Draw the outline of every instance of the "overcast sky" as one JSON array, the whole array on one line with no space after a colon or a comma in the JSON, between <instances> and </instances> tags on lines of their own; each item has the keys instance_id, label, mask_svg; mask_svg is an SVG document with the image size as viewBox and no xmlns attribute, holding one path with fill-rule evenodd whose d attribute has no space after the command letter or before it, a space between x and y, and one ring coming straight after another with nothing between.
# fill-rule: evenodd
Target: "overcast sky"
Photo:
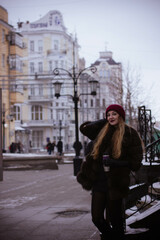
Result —
<instances>
[{"instance_id":1,"label":"overcast sky","mask_svg":"<svg viewBox=\"0 0 160 240\"><path fill-rule=\"evenodd\" d=\"M35 21L46 14L51 10L59 10L62 14L65 25L69 33L76 33L77 35L78 41L81 47L80 52L80 57L84 57L86 61L86 66L88 66L96 60L98 59L100 51L104 51L106 49L113 52L113 57L115 61L120 62L125 66L129 63L131 67L140 73L145 92L145 96L148 95L148 101L144 104L151 109L153 115L160 121L160 47L160 0L33 0L0 0L0 4L7 9L9 16L9 23L16 27L16 23L20 21L24 22L28 20L31 22Z\"/></svg>"}]
</instances>

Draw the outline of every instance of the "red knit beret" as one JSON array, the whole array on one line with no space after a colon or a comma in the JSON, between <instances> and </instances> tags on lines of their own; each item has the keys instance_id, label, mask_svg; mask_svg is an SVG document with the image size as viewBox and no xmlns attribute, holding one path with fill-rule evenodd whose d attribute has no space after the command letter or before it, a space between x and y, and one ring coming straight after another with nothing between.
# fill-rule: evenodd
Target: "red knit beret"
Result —
<instances>
[{"instance_id":1,"label":"red knit beret","mask_svg":"<svg viewBox=\"0 0 160 240\"><path fill-rule=\"evenodd\" d=\"M125 122L125 112L122 106L121 106L117 104L111 104L113 105L109 105L106 110L106 119L107 117L107 113L111 110L116 111L124 120Z\"/></svg>"}]
</instances>

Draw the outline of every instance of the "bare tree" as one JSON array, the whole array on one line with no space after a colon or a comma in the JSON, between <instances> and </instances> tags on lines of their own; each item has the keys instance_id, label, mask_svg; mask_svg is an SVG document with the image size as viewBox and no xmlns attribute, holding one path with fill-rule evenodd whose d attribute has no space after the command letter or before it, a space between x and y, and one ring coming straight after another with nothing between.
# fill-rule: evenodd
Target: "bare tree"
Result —
<instances>
[{"instance_id":1,"label":"bare tree","mask_svg":"<svg viewBox=\"0 0 160 240\"><path fill-rule=\"evenodd\" d=\"M140 73L137 72L137 70L131 68L129 64L129 62L125 70L123 70L123 97L124 107L126 114L126 119L128 124L132 126L137 127L138 111L138 106L142 105L144 103L143 92L141 84L141 78Z\"/></svg>"},{"instance_id":2,"label":"bare tree","mask_svg":"<svg viewBox=\"0 0 160 240\"><path fill-rule=\"evenodd\" d=\"M108 86L110 98L111 103L112 102L114 102L118 104L123 105L123 89L122 72L118 69L113 69L112 74L110 80L110 82L108 82Z\"/></svg>"}]
</instances>

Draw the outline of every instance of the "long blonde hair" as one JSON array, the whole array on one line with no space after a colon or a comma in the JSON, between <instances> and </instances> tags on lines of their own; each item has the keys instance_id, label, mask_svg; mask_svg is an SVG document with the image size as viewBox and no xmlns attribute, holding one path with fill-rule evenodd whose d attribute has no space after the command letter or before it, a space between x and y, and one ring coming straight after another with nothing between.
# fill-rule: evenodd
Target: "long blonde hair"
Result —
<instances>
[{"instance_id":1,"label":"long blonde hair","mask_svg":"<svg viewBox=\"0 0 160 240\"><path fill-rule=\"evenodd\" d=\"M113 135L111 140L112 150L112 157L116 159L120 157L121 153L122 142L125 130L125 123L122 117L120 115L118 125L116 125L116 129ZM99 155L100 149L100 147L105 136L108 133L109 129L110 126L108 122L107 122L100 132L95 143L91 154L95 160Z\"/></svg>"}]
</instances>

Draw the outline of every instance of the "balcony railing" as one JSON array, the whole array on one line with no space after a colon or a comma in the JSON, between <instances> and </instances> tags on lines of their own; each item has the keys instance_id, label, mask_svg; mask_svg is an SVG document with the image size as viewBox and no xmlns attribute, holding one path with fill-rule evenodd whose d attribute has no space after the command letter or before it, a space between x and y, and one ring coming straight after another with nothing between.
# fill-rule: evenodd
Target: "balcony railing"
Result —
<instances>
[{"instance_id":1,"label":"balcony railing","mask_svg":"<svg viewBox=\"0 0 160 240\"><path fill-rule=\"evenodd\" d=\"M60 50L50 49L48 50L47 51L47 55L56 55L60 54L63 55L67 54L67 50Z\"/></svg>"},{"instance_id":2,"label":"balcony railing","mask_svg":"<svg viewBox=\"0 0 160 240\"><path fill-rule=\"evenodd\" d=\"M49 101L53 100L54 95L50 94L51 95L39 95L33 96L35 95L29 95L28 98L29 101L37 102L44 101Z\"/></svg>"},{"instance_id":3,"label":"balcony railing","mask_svg":"<svg viewBox=\"0 0 160 240\"><path fill-rule=\"evenodd\" d=\"M25 128L32 127L53 127L53 120L51 119L47 120L33 120L25 121L25 123L21 126Z\"/></svg>"}]
</instances>

